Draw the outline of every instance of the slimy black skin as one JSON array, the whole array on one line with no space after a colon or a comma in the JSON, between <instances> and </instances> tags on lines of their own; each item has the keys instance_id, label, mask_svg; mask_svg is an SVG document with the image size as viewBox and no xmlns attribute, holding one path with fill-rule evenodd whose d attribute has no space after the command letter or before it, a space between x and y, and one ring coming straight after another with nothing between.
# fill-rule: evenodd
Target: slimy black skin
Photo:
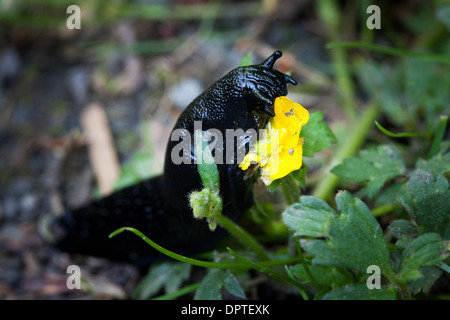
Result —
<instances>
[{"instance_id":1,"label":"slimy black skin","mask_svg":"<svg viewBox=\"0 0 450 320\"><path fill-rule=\"evenodd\" d=\"M226 235L226 231L220 227L210 232L207 221L194 219L189 203L188 196L191 192L202 190L202 183L195 162L176 164L171 159L171 151L185 137L181 136L177 141L168 140L164 170L162 175L123 189L81 208L67 212L55 221L54 226L58 232L57 247L67 252L98 256L123 261L130 261L142 266L162 258L162 255L133 234L123 233L111 239L107 237L113 231L124 226L134 227L161 246L183 255L192 255L210 249ZM214 83L199 96L191 102L180 116L173 129L186 129L194 140L194 121L202 121L202 130L219 129L225 138L226 129L258 130L265 126L270 117L274 116L273 105L275 98L287 95L287 83L296 84L294 79L272 68L274 63L283 54L277 50L261 64L236 68ZM217 164L220 180L220 187L223 204L223 214L234 221L253 204L253 186L256 178L243 179L246 173L239 168L235 157L233 164ZM226 155L226 139L223 140L223 154ZM194 147L192 146L191 160L195 158Z\"/></svg>"}]
</instances>

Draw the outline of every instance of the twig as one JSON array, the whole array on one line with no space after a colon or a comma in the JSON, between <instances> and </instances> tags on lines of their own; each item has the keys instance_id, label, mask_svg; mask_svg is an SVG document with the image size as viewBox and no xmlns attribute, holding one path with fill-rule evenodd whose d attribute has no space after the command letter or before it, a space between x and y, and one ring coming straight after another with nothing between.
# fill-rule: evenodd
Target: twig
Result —
<instances>
[{"instance_id":1,"label":"twig","mask_svg":"<svg viewBox=\"0 0 450 320\"><path fill-rule=\"evenodd\" d=\"M113 191L115 182L120 172L120 167L119 162L114 145L113 140L108 123L107 117L102 106L97 103L92 103L85 108L81 115L81 122L89 151L89 157L100 191L104 195L108 195Z\"/></svg>"}]
</instances>

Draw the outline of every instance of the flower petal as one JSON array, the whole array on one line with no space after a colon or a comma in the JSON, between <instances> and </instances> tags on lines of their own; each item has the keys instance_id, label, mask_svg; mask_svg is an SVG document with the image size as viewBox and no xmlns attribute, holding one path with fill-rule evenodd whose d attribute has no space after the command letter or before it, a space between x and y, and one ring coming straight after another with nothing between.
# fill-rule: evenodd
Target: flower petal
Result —
<instances>
[{"instance_id":1,"label":"flower petal","mask_svg":"<svg viewBox=\"0 0 450 320\"><path fill-rule=\"evenodd\" d=\"M303 138L299 137L302 126L306 124L309 120L309 112L299 104L294 102L286 97L279 97L275 99L274 106L275 116L270 120L262 137L257 143L255 148L250 151L246 156L243 163L240 166L244 171L249 167L248 162L250 159L259 163L261 167L262 179L267 186L274 180L282 178L291 172L299 169L302 164L302 154Z\"/></svg>"}]
</instances>

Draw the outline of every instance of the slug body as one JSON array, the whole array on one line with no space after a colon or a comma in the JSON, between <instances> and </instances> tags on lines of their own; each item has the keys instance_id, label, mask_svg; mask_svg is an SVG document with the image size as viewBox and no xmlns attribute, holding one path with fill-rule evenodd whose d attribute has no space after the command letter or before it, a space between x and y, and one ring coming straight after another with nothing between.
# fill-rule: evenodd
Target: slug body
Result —
<instances>
[{"instance_id":1,"label":"slug body","mask_svg":"<svg viewBox=\"0 0 450 320\"><path fill-rule=\"evenodd\" d=\"M281 57L281 52L277 51L261 64L236 68L214 83L199 96L190 103L180 116L172 130L183 133L170 138L167 146L164 170L162 175L123 189L81 208L67 212L54 222L59 235L56 246L65 251L104 257L146 265L163 256L132 233L123 233L111 239L107 236L113 231L124 226L136 228L161 246L183 255L191 255L210 249L227 234L220 226L214 231L210 231L206 221L194 219L189 203L188 195L203 188L197 166L194 161L196 157L194 150L194 124L199 120L203 131L211 129L219 130L223 136L223 145L216 146L216 151L221 150L225 158L228 139L233 139L232 144L236 150L240 148L248 148L248 140L239 142L235 137L227 138L227 130L263 129L269 118L274 115L272 106L276 97L287 95L287 83L296 84L295 80L273 68L275 61ZM245 173L239 167L235 157L230 161L224 161L217 165L220 179L220 192L223 202L223 214L234 221L252 205L254 178L244 179ZM173 160L173 151L183 141L188 142L190 138L191 149L186 156L192 161L177 164Z\"/></svg>"}]
</instances>

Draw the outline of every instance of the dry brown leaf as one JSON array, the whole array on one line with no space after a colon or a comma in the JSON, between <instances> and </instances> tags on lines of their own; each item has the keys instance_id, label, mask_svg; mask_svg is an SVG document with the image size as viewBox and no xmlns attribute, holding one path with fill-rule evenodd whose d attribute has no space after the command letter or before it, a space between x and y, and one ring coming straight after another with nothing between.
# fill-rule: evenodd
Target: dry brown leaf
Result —
<instances>
[{"instance_id":1,"label":"dry brown leaf","mask_svg":"<svg viewBox=\"0 0 450 320\"><path fill-rule=\"evenodd\" d=\"M88 146L90 160L101 194L106 195L110 194L113 190L115 182L119 175L120 171L120 166L117 154L115 149L111 132L109 126L107 117L103 108L99 103L90 103L81 114L81 122Z\"/></svg>"}]
</instances>

